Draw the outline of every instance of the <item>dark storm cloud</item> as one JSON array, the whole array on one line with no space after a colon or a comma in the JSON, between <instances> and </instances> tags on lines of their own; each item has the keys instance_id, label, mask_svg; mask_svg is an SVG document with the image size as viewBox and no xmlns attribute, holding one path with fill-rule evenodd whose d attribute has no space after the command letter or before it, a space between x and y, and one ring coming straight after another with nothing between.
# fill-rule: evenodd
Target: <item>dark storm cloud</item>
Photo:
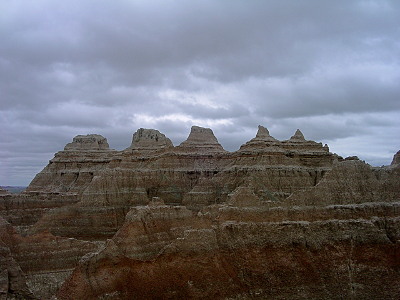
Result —
<instances>
[{"instance_id":1,"label":"dark storm cloud","mask_svg":"<svg viewBox=\"0 0 400 300\"><path fill-rule=\"evenodd\" d=\"M287 140L298 127L302 129L307 138L329 143L333 152L363 156L375 164L390 163L390 156L400 148L397 140L399 128L400 96L400 4L396 1L225 1L107 1L103 0L63 1L38 0L34 1L4 1L0 3L0 133L2 137L0 141L0 184L27 184L50 158L77 134L98 133L106 136L113 148L122 149L129 146L132 134L139 127L157 128L178 144L185 139L192 124L211 127L225 148L233 151L255 135L258 123L267 126L275 137Z\"/></svg>"}]
</instances>

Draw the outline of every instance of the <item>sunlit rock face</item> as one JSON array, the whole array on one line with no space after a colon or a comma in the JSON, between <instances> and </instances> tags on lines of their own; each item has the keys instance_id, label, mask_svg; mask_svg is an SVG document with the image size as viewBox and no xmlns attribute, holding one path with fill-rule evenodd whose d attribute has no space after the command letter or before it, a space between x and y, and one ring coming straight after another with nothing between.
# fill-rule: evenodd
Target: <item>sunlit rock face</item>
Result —
<instances>
[{"instance_id":1,"label":"sunlit rock face","mask_svg":"<svg viewBox=\"0 0 400 300\"><path fill-rule=\"evenodd\" d=\"M44 299L56 294L58 299L234 299L395 299L400 292L399 259L400 165L396 154L391 166L374 168L354 157L344 159L330 152L328 146L306 139L300 129L288 140L280 141L271 136L267 128L260 126L254 138L244 144L235 152L224 151L211 129L193 126L187 139L175 148L170 139L157 130L140 128L133 135L131 146L121 151L112 150L104 137L97 135L78 136L53 158L35 178L25 192L19 195L0 194L0 216L4 218L9 232L2 261L12 262L7 268L15 270L16 266L27 275L25 282L19 280L21 294ZM2 290L12 291L2 283L13 281L3 274L0 280Z\"/></svg>"}]
</instances>

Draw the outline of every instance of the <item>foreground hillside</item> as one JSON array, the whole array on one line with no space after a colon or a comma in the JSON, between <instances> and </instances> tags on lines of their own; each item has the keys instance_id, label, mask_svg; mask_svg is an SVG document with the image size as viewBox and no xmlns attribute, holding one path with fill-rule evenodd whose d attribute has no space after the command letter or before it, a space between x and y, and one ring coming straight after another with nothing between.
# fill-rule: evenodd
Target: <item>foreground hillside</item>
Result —
<instances>
[{"instance_id":1,"label":"foreground hillside","mask_svg":"<svg viewBox=\"0 0 400 300\"><path fill-rule=\"evenodd\" d=\"M132 146L122 151L110 150L106 139L98 135L78 136L52 159L42 172L38 174L24 193L17 195L2 193L0 200L1 260L0 297L34 299L56 298L61 299L367 299L398 299L400 292L400 175L399 153L389 167L373 168L354 157L344 159L330 152L326 145L306 140L299 130L287 141L279 141L272 137L266 128L259 126L256 137L244 144L238 151L231 153L224 150L210 129L194 126L187 140L175 148L165 135L156 130L140 129L133 135Z\"/></svg>"}]
</instances>

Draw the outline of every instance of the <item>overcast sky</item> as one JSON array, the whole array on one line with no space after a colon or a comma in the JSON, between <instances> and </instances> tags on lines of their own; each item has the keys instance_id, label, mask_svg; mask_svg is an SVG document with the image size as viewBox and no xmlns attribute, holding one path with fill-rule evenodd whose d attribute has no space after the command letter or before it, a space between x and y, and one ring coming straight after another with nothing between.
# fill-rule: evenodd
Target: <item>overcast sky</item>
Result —
<instances>
[{"instance_id":1,"label":"overcast sky","mask_svg":"<svg viewBox=\"0 0 400 300\"><path fill-rule=\"evenodd\" d=\"M233 151L255 136L259 123L268 128L272 136L281 140L288 139L299 127L307 139L329 144L331 151L343 156L356 155L372 165L388 165L400 145L400 1L349 1L295 0L257 1L213 0L175 1L163 0L147 1L71 0L65 1L43 0L0 0L0 185L27 185L52 157L78 134L98 133L106 137L112 148L122 150L130 145L132 135L139 127L159 129L177 145L186 139L192 125L211 127L225 149Z\"/></svg>"}]
</instances>

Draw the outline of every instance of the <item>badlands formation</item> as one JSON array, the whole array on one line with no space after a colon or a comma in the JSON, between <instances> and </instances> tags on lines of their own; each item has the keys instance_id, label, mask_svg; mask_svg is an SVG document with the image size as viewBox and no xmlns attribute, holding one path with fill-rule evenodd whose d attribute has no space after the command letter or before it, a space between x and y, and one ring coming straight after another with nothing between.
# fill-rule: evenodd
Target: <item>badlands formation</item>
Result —
<instances>
[{"instance_id":1,"label":"badlands formation","mask_svg":"<svg viewBox=\"0 0 400 300\"><path fill-rule=\"evenodd\" d=\"M131 146L122 151L111 150L106 139L99 135L78 136L65 146L33 180L25 192L16 195L0 190L0 299L400 299L400 151L395 155L391 166L373 167L354 157L344 158L329 152L328 146L306 140L299 130L288 140L280 141L272 137L266 128L259 126L256 136L234 152L225 151L210 129L193 126L187 140L174 147L171 140L157 130L139 129L133 136Z\"/></svg>"}]
</instances>

